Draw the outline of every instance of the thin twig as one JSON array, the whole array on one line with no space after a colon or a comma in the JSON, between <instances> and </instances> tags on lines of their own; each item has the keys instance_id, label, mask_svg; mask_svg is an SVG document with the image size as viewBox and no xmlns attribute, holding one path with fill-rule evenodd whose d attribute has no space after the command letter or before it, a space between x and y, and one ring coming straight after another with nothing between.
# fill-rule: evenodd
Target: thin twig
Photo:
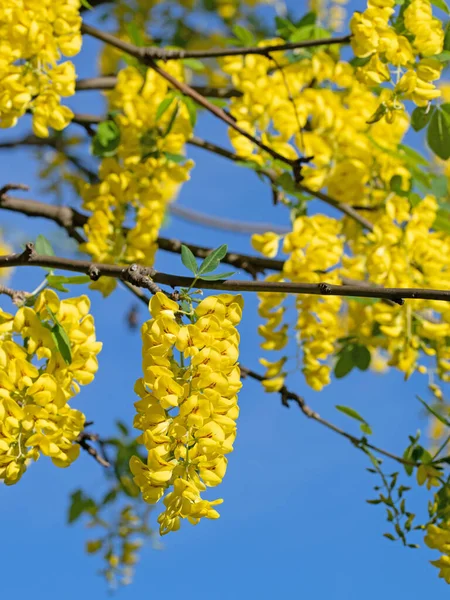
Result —
<instances>
[{"instance_id":1,"label":"thin twig","mask_svg":"<svg viewBox=\"0 0 450 600\"><path fill-rule=\"evenodd\" d=\"M176 217L210 228L229 231L236 233L246 234L265 233L269 231L283 235L288 233L292 230L289 228L268 223L260 223L240 221L219 217L214 217L177 204L174 204L169 207L169 212Z\"/></svg>"},{"instance_id":2,"label":"thin twig","mask_svg":"<svg viewBox=\"0 0 450 600\"><path fill-rule=\"evenodd\" d=\"M304 398L294 392L289 390L284 385L279 392L281 396L282 404L289 408L289 400L296 403L305 416L312 419L331 430L347 439L359 449L369 448L374 451L400 463L405 465L416 466L420 464L408 460L376 446L368 442L366 438L360 438L348 433L332 423L322 418L319 414L306 404ZM262 382L266 379L254 371L241 366L241 373L245 378L247 376L257 381Z\"/></svg>"},{"instance_id":3,"label":"thin twig","mask_svg":"<svg viewBox=\"0 0 450 600\"><path fill-rule=\"evenodd\" d=\"M263 46L248 47L242 48L222 48L206 50L169 50L158 47L138 47L128 42L121 40L110 34L83 23L81 29L82 33L90 35L123 51L143 61L150 60L178 60L188 58L194 58L201 59L231 56L259 55L269 57L271 52L276 52L329 45L344 44L350 44L351 35L347 35L339 37L308 40Z\"/></svg>"},{"instance_id":4,"label":"thin twig","mask_svg":"<svg viewBox=\"0 0 450 600\"><path fill-rule=\"evenodd\" d=\"M102 466L107 468L112 465L107 461L105 457L100 455L98 451L92 446L87 441L99 442L100 444L99 436L85 431L82 431L78 436L76 440L77 444L97 461Z\"/></svg>"},{"instance_id":5,"label":"thin twig","mask_svg":"<svg viewBox=\"0 0 450 600\"><path fill-rule=\"evenodd\" d=\"M0 294L6 295L10 297L12 301L15 305L19 306L25 302L27 298L31 295L27 292L10 288L1 284L0 285Z\"/></svg>"},{"instance_id":6,"label":"thin twig","mask_svg":"<svg viewBox=\"0 0 450 600\"><path fill-rule=\"evenodd\" d=\"M117 85L118 77L114 75L112 76L94 77L81 79L76 82L76 91L112 90ZM224 99L239 97L243 95L241 91L231 88L217 88L209 86L194 86L193 84L192 88L202 95L206 97Z\"/></svg>"},{"instance_id":7,"label":"thin twig","mask_svg":"<svg viewBox=\"0 0 450 600\"><path fill-rule=\"evenodd\" d=\"M292 159L284 156L239 126L233 118L223 110L210 102L203 96L190 86L174 77L168 72L163 69L146 51L146 49L122 40L113 35L102 31L87 24L82 24L82 32L102 41L127 53L152 69L164 79L172 86L177 89L183 94L191 98L198 104L207 110L212 114L267 153L273 158L283 162L292 168L295 181L301 181L301 165L308 162L313 158L311 157L303 157ZM268 54L272 49L269 45L263 52L259 51L258 54L264 53ZM279 46L274 48L279 50Z\"/></svg>"},{"instance_id":8,"label":"thin twig","mask_svg":"<svg viewBox=\"0 0 450 600\"><path fill-rule=\"evenodd\" d=\"M334 285L323 282L318 284L295 282L279 282L257 281L227 280L209 281L159 272L152 268L133 264L127 267L59 257L40 255L36 252L32 243L28 243L23 253L0 256L0 267L38 266L84 273L95 281L103 276L115 278L149 290L152 294L160 290L157 284L167 285L173 288L180 286L188 288L194 286L200 289L246 292L278 292L296 294L307 294L325 296L360 297L383 299L387 299L402 305L405 299L418 299L433 300L450 302L450 290L444 290L417 288L396 288L368 287L367 284L361 285Z\"/></svg>"}]
</instances>

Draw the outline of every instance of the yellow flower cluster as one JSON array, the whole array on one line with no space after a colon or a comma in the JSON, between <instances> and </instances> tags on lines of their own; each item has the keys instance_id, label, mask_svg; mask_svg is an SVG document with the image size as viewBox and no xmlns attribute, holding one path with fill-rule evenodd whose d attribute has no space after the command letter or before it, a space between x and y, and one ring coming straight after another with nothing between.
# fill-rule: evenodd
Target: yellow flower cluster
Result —
<instances>
[{"instance_id":1,"label":"yellow flower cluster","mask_svg":"<svg viewBox=\"0 0 450 600\"><path fill-rule=\"evenodd\" d=\"M396 22L402 22L402 33L398 33L398 29L389 24L395 12L395 0L368 0L368 7L364 13L355 12L350 22L352 37L351 43L356 56L362 58L369 58L368 62L357 70L357 75L363 82L374 86L391 81L391 74L389 70L389 64L396 67L396 75L395 88L387 93L383 99L388 119L393 119L396 111L403 109L400 99L413 100L417 106L426 106L432 100L440 96L440 92L432 82L439 79L442 68L441 62L433 56L443 52L444 32L440 20L433 17L431 2L427 0L412 0L401 13Z\"/></svg>"},{"instance_id":2,"label":"yellow flower cluster","mask_svg":"<svg viewBox=\"0 0 450 600\"><path fill-rule=\"evenodd\" d=\"M96 356L101 349L102 344L96 341L93 317L89 314L90 300L85 296L60 301L56 293L45 289L37 298L33 307L21 306L15 316L0 310L0 479L8 485L16 483L25 471L30 460L37 460L41 453L51 458L54 464L60 467L69 466L79 455L79 446L74 442L84 426L85 418L81 412L70 407L67 402L80 390L79 386L89 384L93 379L98 367ZM58 337L66 339L72 359L68 363L59 350ZM64 329L64 334L54 329L57 324Z\"/></svg>"},{"instance_id":3,"label":"yellow flower cluster","mask_svg":"<svg viewBox=\"0 0 450 600\"><path fill-rule=\"evenodd\" d=\"M341 235L342 223L329 217L320 214L310 217L300 217L295 220L292 231L284 239L283 252L289 255L278 279L307 283L319 283L325 281L332 284L340 284L338 266L342 258L344 241ZM313 389L318 390L330 382L330 365L328 360L334 351L334 343L341 333L339 312L341 307L341 298L334 296L299 295L296 299L296 306L298 314L296 327L298 330L303 352L303 371L306 381ZM287 323L279 329L285 310L281 305L286 295L273 293L269 294L261 293L260 297L259 314L268 321L259 327L259 332L264 339L261 348L271 350L281 350L287 343ZM285 360L270 363L264 359L260 362L268 368L263 384L267 391L278 391L284 383L284 374L282 370ZM254 236L252 241L255 248L260 249L261 236ZM273 238L274 234L270 232L264 235L269 239Z\"/></svg>"},{"instance_id":4,"label":"yellow flower cluster","mask_svg":"<svg viewBox=\"0 0 450 600\"><path fill-rule=\"evenodd\" d=\"M438 204L433 196L427 196L412 209L407 198L391 194L384 209L375 221L374 231L365 235L360 235L348 244L355 256L343 261L346 268L341 273L353 279L367 278L371 283L391 287L415 287L429 289L450 289L448 274L450 267L450 235L433 230ZM435 359L435 371L443 381L450 381L450 354L446 340L450 334L450 311L446 304L434 301L418 300L402 306L382 302L366 305L354 302L348 303L348 336L358 332L357 337L369 346L383 349L389 357L388 364L402 370L408 378L419 366L421 353ZM420 372L426 372L426 367L422 365Z\"/></svg>"},{"instance_id":5,"label":"yellow flower cluster","mask_svg":"<svg viewBox=\"0 0 450 600\"><path fill-rule=\"evenodd\" d=\"M173 158L183 154L185 143L192 133L192 127L186 105L176 98L161 117L157 119L157 110L169 92L167 83L149 68L144 77L135 67L128 67L119 73L116 88L109 95L110 111L121 111L114 118L120 130L120 143L116 156L103 159L99 171L100 182L96 184L83 183L81 187L84 208L92 212L85 229L87 242L80 247L92 256L94 262L153 264L158 234L164 218L167 206L174 198L181 183L188 179L193 163L190 159L179 165ZM106 295L115 288L116 280L103 278L91 286L101 290ZM175 60L165 67L175 76L182 78L182 68ZM133 225L125 234L123 227L131 212Z\"/></svg>"},{"instance_id":6,"label":"yellow flower cluster","mask_svg":"<svg viewBox=\"0 0 450 600\"><path fill-rule=\"evenodd\" d=\"M61 105L61 98L75 94L75 66L70 62L59 63L62 55L71 57L77 54L81 47L79 0L2 0L0 7L0 37L2 41L0 48L0 127L5 128L13 127L24 113L31 110L33 117L33 132L40 137L48 137L50 126L58 131L65 128L71 121L73 114L69 108Z\"/></svg>"},{"instance_id":7,"label":"yellow flower cluster","mask_svg":"<svg viewBox=\"0 0 450 600\"><path fill-rule=\"evenodd\" d=\"M443 553L439 559L434 561L430 561L432 565L436 566L440 570L439 577L444 579L446 583L450 583L450 524L443 522L438 525L430 524L427 528L427 533L424 539L425 542L429 548L437 550Z\"/></svg>"},{"instance_id":8,"label":"yellow flower cluster","mask_svg":"<svg viewBox=\"0 0 450 600\"><path fill-rule=\"evenodd\" d=\"M242 297L225 294L205 298L190 313L191 324L183 325L178 304L158 292L150 301L151 319L142 326L144 377L137 381L135 389L140 399L135 405L137 411L134 426L143 432L138 441L148 449L147 465L135 456L129 461L135 482L141 490L145 501L153 505L164 496L165 511L158 518L161 535L180 528L180 519L186 518L194 525L202 518L216 519L220 514L213 508L223 500L209 501L201 498L201 492L220 483L226 472L227 462L225 455L233 450L238 413L237 394L241 387L238 353L239 335L235 327L241 321L243 302ZM174 351L179 352L179 361Z\"/></svg>"},{"instance_id":9,"label":"yellow flower cluster","mask_svg":"<svg viewBox=\"0 0 450 600\"><path fill-rule=\"evenodd\" d=\"M390 124L384 119L371 125L367 123L378 107L381 99L355 78L355 69L348 63L336 60L332 55L319 50L311 57L287 65L283 53L273 54L284 70L274 69L274 63L263 56L231 57L223 59L223 70L231 75L233 86L243 92L242 97L232 99L231 111L240 126L254 135L259 135L263 141L288 158L294 158L301 154L314 157L312 166L303 166L304 185L314 190L326 188L332 197L350 204L378 206L388 194L391 178L395 175L401 176L407 185L410 174L397 148L408 127L408 117L403 113L399 114L394 123ZM254 144L239 134L230 131L230 139L237 153L262 164L267 158Z\"/></svg>"}]
</instances>

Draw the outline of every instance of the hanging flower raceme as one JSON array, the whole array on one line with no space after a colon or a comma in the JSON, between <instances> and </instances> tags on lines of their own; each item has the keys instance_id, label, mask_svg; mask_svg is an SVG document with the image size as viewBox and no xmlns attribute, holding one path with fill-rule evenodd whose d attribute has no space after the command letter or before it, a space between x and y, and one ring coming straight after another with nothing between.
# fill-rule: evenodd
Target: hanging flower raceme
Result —
<instances>
[{"instance_id":1,"label":"hanging flower raceme","mask_svg":"<svg viewBox=\"0 0 450 600\"><path fill-rule=\"evenodd\" d=\"M0 479L9 485L17 482L25 471L29 462L38 459L41 454L48 455L56 466L63 467L69 466L79 455L79 447L75 440L84 427L85 419L83 413L70 407L68 401L79 392L80 386L89 384L93 379L98 367L96 355L100 352L102 344L96 341L93 317L89 314L90 300L85 296L60 301L56 293L50 290L45 290L39 294L33 306L21 306L14 316L0 310Z\"/></svg>"},{"instance_id":2,"label":"hanging flower raceme","mask_svg":"<svg viewBox=\"0 0 450 600\"><path fill-rule=\"evenodd\" d=\"M62 56L74 57L81 49L81 36L80 32L81 20L79 13L80 4L79 0L2 0L0 7L0 36L2 43L0 50L0 127L5 128L13 127L24 113L30 110L33 116L33 132L40 137L48 137L50 127L59 131L67 127L74 115L68 107L61 105L61 97L72 96L75 92L75 69L72 62L60 62Z\"/></svg>"},{"instance_id":3,"label":"hanging flower raceme","mask_svg":"<svg viewBox=\"0 0 450 600\"><path fill-rule=\"evenodd\" d=\"M325 282L335 284L340 284L339 272L336 268L339 264L343 253L342 222L323 215L316 215L312 217L300 217L295 220L292 231L284 238L283 251L290 255L284 264L281 274L275 278L294 282L315 283ZM296 326L303 352L303 371L306 381L313 389L318 390L330 382L331 365L329 360L335 348L335 343L341 332L339 313L341 306L341 299L336 296L327 296L299 295L296 301L298 316ZM288 323L282 323L286 308L281 305L286 295L281 293L260 293L259 315L266 320L266 324L259 327L259 333L264 339L261 348L268 350L281 350L286 346L288 339L287 333ZM286 357L273 363L261 358L261 363L267 367L266 379L263 383L267 391L279 391L285 382L283 369ZM252 242L255 248L260 247L260 236L254 236ZM263 244L262 250L272 254L272 247ZM267 239L274 235L269 233ZM274 275L269 278L274 281Z\"/></svg>"},{"instance_id":4,"label":"hanging flower raceme","mask_svg":"<svg viewBox=\"0 0 450 600\"><path fill-rule=\"evenodd\" d=\"M110 110L115 113L114 122L109 122L116 132L118 142L114 157L104 157L99 169L99 184L80 183L83 207L92 213L85 227L87 242L80 247L97 262L129 264L135 262L152 266L157 247L156 242L169 203L173 201L181 184L189 178L189 173L194 161L184 159L183 155L186 142L192 134L192 125L189 113L184 102L174 96L163 79L149 68L144 76L135 67L128 67L119 73L117 86L109 95ZM107 295L116 287L116 280L103 278L91 286ZM166 66L176 78L182 78L182 67L175 61ZM125 220L131 218L131 227L124 233ZM166 110L161 114L162 101L169 101Z\"/></svg>"},{"instance_id":5,"label":"hanging flower raceme","mask_svg":"<svg viewBox=\"0 0 450 600\"><path fill-rule=\"evenodd\" d=\"M413 0L405 5L395 17L396 0L368 0L368 7L364 13L355 12L350 22L352 37L351 42L355 55L365 63L357 69L357 77L363 82L374 86L391 81L389 64L396 68L396 78L393 84L393 89L386 94L381 105L380 118L385 115L389 122L393 120L397 111L403 111L402 99L413 100L417 106L425 107L432 100L439 97L441 93L432 82L439 79L442 68L440 61L433 57L443 52L444 34L441 21L432 15L432 6L430 0Z\"/></svg>"},{"instance_id":6,"label":"hanging flower raceme","mask_svg":"<svg viewBox=\"0 0 450 600\"><path fill-rule=\"evenodd\" d=\"M140 399L135 405L137 411L134 426L143 432L138 439L148 450L147 465L135 456L130 460L130 468L146 502L153 504L164 497L165 509L158 518L161 535L180 528L180 519L186 518L194 525L202 518L216 519L220 516L215 507L223 501L202 499L201 494L208 487L218 486L225 474L227 465L226 454L233 450L238 413L237 396L241 386L238 358L239 335L236 328L242 317L243 297L225 294L207 297L188 313L189 323L184 325L178 304L161 293L157 293L150 301L151 318L142 327L144 376L136 382L135 390Z\"/></svg>"}]
</instances>

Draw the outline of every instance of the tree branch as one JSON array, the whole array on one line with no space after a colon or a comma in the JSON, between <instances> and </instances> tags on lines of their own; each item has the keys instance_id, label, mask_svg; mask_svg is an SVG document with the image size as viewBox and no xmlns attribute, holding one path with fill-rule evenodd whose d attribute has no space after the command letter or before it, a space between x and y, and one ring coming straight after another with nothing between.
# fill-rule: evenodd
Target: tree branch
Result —
<instances>
[{"instance_id":1,"label":"tree branch","mask_svg":"<svg viewBox=\"0 0 450 600\"><path fill-rule=\"evenodd\" d=\"M114 75L110 76L105 76L81 79L76 82L76 91L110 90L116 86L117 82L117 76ZM241 91L231 88L217 88L209 86L192 86L198 93L204 96L209 97L223 99L227 99L235 97L240 97L243 95Z\"/></svg>"},{"instance_id":2,"label":"tree branch","mask_svg":"<svg viewBox=\"0 0 450 600\"><path fill-rule=\"evenodd\" d=\"M107 468L112 465L102 456L99 453L95 448L88 443L88 441L96 442L101 443L98 434L94 434L84 431L82 431L78 436L75 442L101 465Z\"/></svg>"},{"instance_id":3,"label":"tree branch","mask_svg":"<svg viewBox=\"0 0 450 600\"><path fill-rule=\"evenodd\" d=\"M306 403L303 397L287 389L284 385L279 392L280 393L283 406L289 408L289 400L296 403L304 415L349 440L355 446L361 450L368 448L378 453L398 462L404 465L417 466L421 463L407 460L390 452L376 446L368 442L366 438L360 438L348 433L332 423L324 419L310 407ZM247 376L262 383L266 379L254 371L241 366L241 372L243 377Z\"/></svg>"},{"instance_id":4,"label":"tree branch","mask_svg":"<svg viewBox=\"0 0 450 600\"><path fill-rule=\"evenodd\" d=\"M222 48L206 50L169 50L158 47L138 47L128 42L121 40L110 34L83 23L81 29L82 33L90 35L125 52L143 61L161 60L165 61L192 58L202 59L232 56L260 55L269 57L271 52L276 52L329 45L344 44L350 44L351 35L347 35L339 37L308 40L263 46L248 47L242 48Z\"/></svg>"},{"instance_id":5,"label":"tree branch","mask_svg":"<svg viewBox=\"0 0 450 600\"><path fill-rule=\"evenodd\" d=\"M317 284L294 282L280 282L227 280L209 281L159 272L153 268L133 264L127 267L116 265L95 263L88 261L41 255L37 254L32 243L28 243L23 253L0 256L0 268L5 267L38 266L84 273L96 282L101 276L112 277L146 289L153 293L160 291L159 284L175 287L180 286L188 288L195 285L198 289L202 289L243 292L279 292L295 294L307 294L325 296L361 297L391 300L402 306L404 299L422 299L450 302L450 290L441 290L417 288L395 288L369 287L365 284L361 285L332 285L324 282Z\"/></svg>"},{"instance_id":6,"label":"tree branch","mask_svg":"<svg viewBox=\"0 0 450 600\"><path fill-rule=\"evenodd\" d=\"M81 28L82 32L102 41L127 53L152 69L164 79L172 86L177 89L183 94L191 98L197 103L237 132L244 137L256 145L275 159L283 162L292 168L295 181L301 181L301 165L310 161L313 157L302 157L294 159L287 158L268 146L258 138L249 133L239 126L233 118L223 110L210 102L189 85L178 80L165 70L151 57L146 54L146 49L134 45L128 42L121 40L115 36L83 23ZM264 51L270 52L270 45ZM280 46L275 48L279 50Z\"/></svg>"},{"instance_id":7,"label":"tree branch","mask_svg":"<svg viewBox=\"0 0 450 600\"><path fill-rule=\"evenodd\" d=\"M366 229L373 231L373 224L364 217L360 215L354 207L339 201L322 192L313 190L299 183L295 183L300 192L301 191L324 202L355 220ZM194 136L188 142L188 144L204 149L235 162L245 163L250 161L222 147ZM263 168L255 171L260 174L265 176L270 180L273 185L276 185L277 174L273 170Z\"/></svg>"}]
</instances>

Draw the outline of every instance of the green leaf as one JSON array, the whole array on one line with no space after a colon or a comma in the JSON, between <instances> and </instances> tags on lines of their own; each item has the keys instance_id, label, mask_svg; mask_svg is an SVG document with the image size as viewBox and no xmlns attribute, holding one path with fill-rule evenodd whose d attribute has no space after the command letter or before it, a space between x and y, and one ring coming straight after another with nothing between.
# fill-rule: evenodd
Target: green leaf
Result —
<instances>
[{"instance_id":1,"label":"green leaf","mask_svg":"<svg viewBox=\"0 0 450 600\"><path fill-rule=\"evenodd\" d=\"M96 133L92 139L91 147L91 151L94 156L103 157L111 157L116 154L120 141L120 130L116 123L112 120L107 120L98 125Z\"/></svg>"},{"instance_id":2,"label":"green leaf","mask_svg":"<svg viewBox=\"0 0 450 600\"><path fill-rule=\"evenodd\" d=\"M382 501L378 498L379 499L374 499L366 500L367 503L374 505L380 504L381 502Z\"/></svg>"},{"instance_id":3,"label":"green leaf","mask_svg":"<svg viewBox=\"0 0 450 600\"><path fill-rule=\"evenodd\" d=\"M366 423L362 423L360 426L360 430L364 433L368 435L370 435L372 434L372 430L370 426Z\"/></svg>"},{"instance_id":4,"label":"green leaf","mask_svg":"<svg viewBox=\"0 0 450 600\"><path fill-rule=\"evenodd\" d=\"M427 133L427 141L430 148L440 159L447 160L450 156L450 115L444 107L450 105L443 105L439 108L436 108L432 116Z\"/></svg>"},{"instance_id":5,"label":"green leaf","mask_svg":"<svg viewBox=\"0 0 450 600\"><path fill-rule=\"evenodd\" d=\"M448 427L450 427L450 421L441 415L437 412L431 407L421 398L417 395L416 397L429 412L442 423Z\"/></svg>"},{"instance_id":6,"label":"green leaf","mask_svg":"<svg viewBox=\"0 0 450 600\"><path fill-rule=\"evenodd\" d=\"M372 124L377 122L380 121L387 112L387 106L383 103L381 103L378 107L374 114L365 122L368 124Z\"/></svg>"},{"instance_id":7,"label":"green leaf","mask_svg":"<svg viewBox=\"0 0 450 600\"><path fill-rule=\"evenodd\" d=\"M340 356L334 368L334 374L336 378L342 378L346 376L354 367L352 355L351 351L345 350Z\"/></svg>"},{"instance_id":8,"label":"green leaf","mask_svg":"<svg viewBox=\"0 0 450 600\"><path fill-rule=\"evenodd\" d=\"M173 93L169 93L161 102L158 107L156 111L155 119L158 121L170 106L173 101L175 97Z\"/></svg>"},{"instance_id":9,"label":"green leaf","mask_svg":"<svg viewBox=\"0 0 450 600\"><path fill-rule=\"evenodd\" d=\"M396 539L395 536L390 533L384 533L383 536L392 541L397 541L397 537Z\"/></svg>"},{"instance_id":10,"label":"green leaf","mask_svg":"<svg viewBox=\"0 0 450 600\"><path fill-rule=\"evenodd\" d=\"M373 55L373 54L366 57L355 57L351 60L349 61L352 66L356 67L360 67L364 66L369 63Z\"/></svg>"},{"instance_id":11,"label":"green leaf","mask_svg":"<svg viewBox=\"0 0 450 600\"><path fill-rule=\"evenodd\" d=\"M39 234L36 239L35 245L35 249L38 254L49 256L55 256L55 254L51 244L47 238L43 234Z\"/></svg>"},{"instance_id":12,"label":"green leaf","mask_svg":"<svg viewBox=\"0 0 450 600\"><path fill-rule=\"evenodd\" d=\"M96 504L93 499L85 495L82 490L76 490L71 496L71 502L69 507L68 516L68 523L72 523L78 519L85 511L91 514L95 513L97 509Z\"/></svg>"},{"instance_id":13,"label":"green leaf","mask_svg":"<svg viewBox=\"0 0 450 600\"><path fill-rule=\"evenodd\" d=\"M128 428L122 421L118 420L117 419L116 424L117 428L119 429L122 434L122 435L127 436L129 435L129 430Z\"/></svg>"},{"instance_id":14,"label":"green leaf","mask_svg":"<svg viewBox=\"0 0 450 600\"><path fill-rule=\"evenodd\" d=\"M192 127L194 128L197 120L197 106L194 100L188 96L184 96L183 95L182 100L186 107L189 115L189 119Z\"/></svg>"},{"instance_id":15,"label":"green leaf","mask_svg":"<svg viewBox=\"0 0 450 600\"><path fill-rule=\"evenodd\" d=\"M220 260L224 258L228 251L228 247L225 243L219 247L211 252L204 260L200 266L198 272L199 275L214 271L218 266L220 264Z\"/></svg>"},{"instance_id":16,"label":"green leaf","mask_svg":"<svg viewBox=\"0 0 450 600\"><path fill-rule=\"evenodd\" d=\"M352 418L357 420L364 424L367 424L367 421L356 411L350 407L345 406L341 405L336 405L335 408L341 412Z\"/></svg>"},{"instance_id":17,"label":"green leaf","mask_svg":"<svg viewBox=\"0 0 450 600\"><path fill-rule=\"evenodd\" d=\"M450 51L446 50L444 50L444 51L439 54L438 54L433 57L443 63L450 61Z\"/></svg>"},{"instance_id":18,"label":"green leaf","mask_svg":"<svg viewBox=\"0 0 450 600\"><path fill-rule=\"evenodd\" d=\"M412 113L411 120L411 124L414 130L415 131L419 131L427 126L433 114L435 107L433 106L429 106L425 107L416 107Z\"/></svg>"},{"instance_id":19,"label":"green leaf","mask_svg":"<svg viewBox=\"0 0 450 600\"><path fill-rule=\"evenodd\" d=\"M81 5L90 10L93 10L93 6L87 1L89 0L80 0L81 4Z\"/></svg>"},{"instance_id":20,"label":"green leaf","mask_svg":"<svg viewBox=\"0 0 450 600\"><path fill-rule=\"evenodd\" d=\"M63 284L83 284L88 283L92 280L86 275L70 277L61 275L56 275L50 274L46 276L49 287L57 289L61 291L67 292L68 291Z\"/></svg>"},{"instance_id":21,"label":"green leaf","mask_svg":"<svg viewBox=\"0 0 450 600\"><path fill-rule=\"evenodd\" d=\"M179 101L177 100L175 108L172 113L169 120L167 127L164 133L163 132L163 137L166 137L170 132L171 131L174 124L179 111Z\"/></svg>"},{"instance_id":22,"label":"green leaf","mask_svg":"<svg viewBox=\"0 0 450 600\"><path fill-rule=\"evenodd\" d=\"M136 46L140 47L145 46L145 43L140 30L135 21L130 21L132 22L127 23L126 28L128 35L130 39Z\"/></svg>"},{"instance_id":23,"label":"green leaf","mask_svg":"<svg viewBox=\"0 0 450 600\"><path fill-rule=\"evenodd\" d=\"M438 209L435 220L433 224L433 229L446 233L450 235L450 212L445 209Z\"/></svg>"},{"instance_id":24,"label":"green leaf","mask_svg":"<svg viewBox=\"0 0 450 600\"><path fill-rule=\"evenodd\" d=\"M198 268L196 258L188 247L182 244L181 249L181 258L183 265L195 275L198 271Z\"/></svg>"},{"instance_id":25,"label":"green leaf","mask_svg":"<svg viewBox=\"0 0 450 600\"><path fill-rule=\"evenodd\" d=\"M347 296L346 299L349 300L357 302L364 305L372 305L378 302L379 300L375 298L370 298L351 296Z\"/></svg>"},{"instance_id":26,"label":"green leaf","mask_svg":"<svg viewBox=\"0 0 450 600\"><path fill-rule=\"evenodd\" d=\"M102 500L101 505L106 505L114 501L116 498L118 494L118 490L114 488L113 489L106 493Z\"/></svg>"},{"instance_id":27,"label":"green leaf","mask_svg":"<svg viewBox=\"0 0 450 600\"><path fill-rule=\"evenodd\" d=\"M176 154L168 152L163 152L164 156L169 160L178 164L183 162L186 161L186 156L178 154Z\"/></svg>"},{"instance_id":28,"label":"green leaf","mask_svg":"<svg viewBox=\"0 0 450 600\"><path fill-rule=\"evenodd\" d=\"M315 25L317 21L317 16L316 12L312 11L307 13L296 22L295 25L296 28L302 27L308 25Z\"/></svg>"},{"instance_id":29,"label":"green leaf","mask_svg":"<svg viewBox=\"0 0 450 600\"><path fill-rule=\"evenodd\" d=\"M407 197L409 194L409 190L405 191L402 187L403 180L402 176L398 175L395 175L391 178L390 183L390 187L391 191L395 192L397 195Z\"/></svg>"},{"instance_id":30,"label":"green leaf","mask_svg":"<svg viewBox=\"0 0 450 600\"><path fill-rule=\"evenodd\" d=\"M445 30L445 34L443 47L443 51L450 51L450 23L448 23Z\"/></svg>"},{"instance_id":31,"label":"green leaf","mask_svg":"<svg viewBox=\"0 0 450 600\"><path fill-rule=\"evenodd\" d=\"M187 58L182 60L183 65L189 68L195 72L202 72L205 70L205 66L200 60L193 58Z\"/></svg>"},{"instance_id":32,"label":"green leaf","mask_svg":"<svg viewBox=\"0 0 450 600\"><path fill-rule=\"evenodd\" d=\"M227 272L225 273L219 273L211 275L203 275L199 276L199 279L210 281L213 281L224 280L234 275L237 272Z\"/></svg>"},{"instance_id":33,"label":"green leaf","mask_svg":"<svg viewBox=\"0 0 450 600\"><path fill-rule=\"evenodd\" d=\"M289 19L282 17L275 17L276 28L276 32L278 36L285 40L289 39L289 36L295 31L296 27Z\"/></svg>"},{"instance_id":34,"label":"green leaf","mask_svg":"<svg viewBox=\"0 0 450 600\"><path fill-rule=\"evenodd\" d=\"M256 40L253 34L248 30L242 26L236 24L232 29L233 33L235 36L243 46L247 47L256 45Z\"/></svg>"},{"instance_id":35,"label":"green leaf","mask_svg":"<svg viewBox=\"0 0 450 600\"><path fill-rule=\"evenodd\" d=\"M449 181L447 176L441 175L442 176L437 176L432 179L431 186L431 190L433 194L438 198L443 198L448 196L448 187Z\"/></svg>"},{"instance_id":36,"label":"green leaf","mask_svg":"<svg viewBox=\"0 0 450 600\"><path fill-rule=\"evenodd\" d=\"M432 4L447 14L450 14L450 11L445 1L446 0L431 0L431 4Z\"/></svg>"},{"instance_id":37,"label":"green leaf","mask_svg":"<svg viewBox=\"0 0 450 600\"><path fill-rule=\"evenodd\" d=\"M367 370L370 365L371 359L371 354L368 348L362 345L355 345L352 350L352 357L354 365L359 369L363 371Z\"/></svg>"},{"instance_id":38,"label":"green leaf","mask_svg":"<svg viewBox=\"0 0 450 600\"><path fill-rule=\"evenodd\" d=\"M51 309L47 305L46 309L55 323L51 330L52 337L58 350L61 354L66 364L71 364L72 360L72 357L70 340L64 328L59 321L56 316Z\"/></svg>"}]
</instances>

